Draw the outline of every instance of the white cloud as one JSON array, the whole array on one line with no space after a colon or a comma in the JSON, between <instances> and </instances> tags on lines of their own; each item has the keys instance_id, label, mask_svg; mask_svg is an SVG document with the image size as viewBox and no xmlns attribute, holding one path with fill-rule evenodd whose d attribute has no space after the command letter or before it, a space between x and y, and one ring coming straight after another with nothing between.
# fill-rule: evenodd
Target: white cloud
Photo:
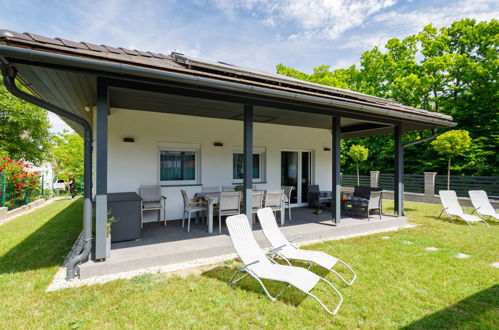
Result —
<instances>
[{"instance_id":1,"label":"white cloud","mask_svg":"<svg viewBox=\"0 0 499 330\"><path fill-rule=\"evenodd\" d=\"M499 2L496 0L462 0L458 1L451 1L440 7L424 7L406 12L398 12L393 10L375 15L371 20L375 23L381 23L386 25L386 30L391 31L393 37L404 36L419 31L426 25L431 23L435 26L440 27L449 25L455 21L466 18L473 18L479 21L487 21L499 17Z\"/></svg>"},{"instance_id":2,"label":"white cloud","mask_svg":"<svg viewBox=\"0 0 499 330\"><path fill-rule=\"evenodd\" d=\"M363 34L355 35L346 39L339 47L341 49L359 49L364 50L371 49L375 46L377 46L381 49L384 49L384 45L386 44L388 40L397 37L392 34L390 34L383 32L371 34L365 35Z\"/></svg>"},{"instance_id":3,"label":"white cloud","mask_svg":"<svg viewBox=\"0 0 499 330\"><path fill-rule=\"evenodd\" d=\"M378 12L395 4L396 0L338 0L334 1L330 0L281 0L277 1L261 0L214 0L214 4L225 12L230 17L234 17L238 9L249 11L258 11L260 15L264 16L263 22L270 21L277 25L278 23L285 24L292 23L298 25L294 32L290 33L288 37L292 40L302 38L315 38L332 40L338 38L345 32L361 25L371 16Z\"/></svg>"}]
</instances>

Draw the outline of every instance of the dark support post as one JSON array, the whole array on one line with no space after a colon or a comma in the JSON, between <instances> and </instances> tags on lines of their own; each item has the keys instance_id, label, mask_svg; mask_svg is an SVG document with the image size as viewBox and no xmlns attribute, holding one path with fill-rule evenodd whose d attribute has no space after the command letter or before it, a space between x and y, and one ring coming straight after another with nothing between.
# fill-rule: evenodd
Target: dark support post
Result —
<instances>
[{"instance_id":1,"label":"dark support post","mask_svg":"<svg viewBox=\"0 0 499 330\"><path fill-rule=\"evenodd\" d=\"M253 165L253 105L244 105L244 173L244 194L243 198L244 206L244 212L248 218L251 227L252 225L252 187Z\"/></svg>"},{"instance_id":2,"label":"dark support post","mask_svg":"<svg viewBox=\"0 0 499 330\"><path fill-rule=\"evenodd\" d=\"M96 228L95 255L96 259L102 259L106 258L106 242L107 234L106 230L107 220L107 156L108 134L108 115L109 111L108 94L108 88L102 81L98 80L97 87L97 111L96 138L97 142L96 149Z\"/></svg>"},{"instance_id":3,"label":"dark support post","mask_svg":"<svg viewBox=\"0 0 499 330\"><path fill-rule=\"evenodd\" d=\"M404 185L403 181L404 171L404 159L402 141L402 130L400 125L395 125L394 128L394 144L395 148L394 177L394 210L397 215L404 215L403 204Z\"/></svg>"},{"instance_id":4,"label":"dark support post","mask_svg":"<svg viewBox=\"0 0 499 330\"><path fill-rule=\"evenodd\" d=\"M341 117L333 116L332 119L332 199L331 203L333 224L339 224L341 220L341 189L340 166L340 152L341 130Z\"/></svg>"}]
</instances>

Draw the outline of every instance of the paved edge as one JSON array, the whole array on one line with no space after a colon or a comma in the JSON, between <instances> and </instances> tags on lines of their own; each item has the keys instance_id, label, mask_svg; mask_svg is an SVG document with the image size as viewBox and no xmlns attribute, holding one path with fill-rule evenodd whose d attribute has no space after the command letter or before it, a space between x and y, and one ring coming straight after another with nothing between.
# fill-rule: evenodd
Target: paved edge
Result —
<instances>
[{"instance_id":1,"label":"paved edge","mask_svg":"<svg viewBox=\"0 0 499 330\"><path fill-rule=\"evenodd\" d=\"M49 286L47 287L46 292L50 292L64 289L105 283L120 279L128 279L145 274L156 274L165 273L171 275L186 276L184 275L194 274L215 266L227 260L231 260L237 257L237 253L232 253L208 258L199 259L178 263L144 268L136 270L87 278L82 280L76 279L69 281L65 280L66 271L66 267L60 267ZM401 229L412 228L418 225L409 223L405 225L389 227L377 230L367 231L363 233L324 238L313 240L305 241L295 244L298 246L310 245L327 241L347 239L355 237L373 235L373 234L396 231Z\"/></svg>"}]
</instances>

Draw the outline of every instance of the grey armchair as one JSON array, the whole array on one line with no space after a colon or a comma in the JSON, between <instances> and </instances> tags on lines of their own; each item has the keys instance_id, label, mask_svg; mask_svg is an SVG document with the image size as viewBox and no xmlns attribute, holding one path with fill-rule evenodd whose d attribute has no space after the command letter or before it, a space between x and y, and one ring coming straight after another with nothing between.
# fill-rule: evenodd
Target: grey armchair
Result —
<instances>
[{"instance_id":1,"label":"grey armchair","mask_svg":"<svg viewBox=\"0 0 499 330\"><path fill-rule=\"evenodd\" d=\"M165 211L166 197L161 194L161 186L157 185L149 185L147 186L145 185L140 187L141 207L141 228L143 228L143 215L145 211L158 210L158 222L160 221L161 211L163 209L163 219L165 227L166 225L166 216Z\"/></svg>"},{"instance_id":2,"label":"grey armchair","mask_svg":"<svg viewBox=\"0 0 499 330\"><path fill-rule=\"evenodd\" d=\"M331 192L329 191L320 191L319 186L320 185L310 185L308 191L309 205L316 208L320 209L321 205L326 204L331 204L332 197L331 196Z\"/></svg>"},{"instance_id":3,"label":"grey armchair","mask_svg":"<svg viewBox=\"0 0 499 330\"><path fill-rule=\"evenodd\" d=\"M367 209L367 216L369 221L370 215L370 211L373 210L378 210L380 219L381 219L382 215L381 198L382 191L371 191L370 194Z\"/></svg>"}]
</instances>

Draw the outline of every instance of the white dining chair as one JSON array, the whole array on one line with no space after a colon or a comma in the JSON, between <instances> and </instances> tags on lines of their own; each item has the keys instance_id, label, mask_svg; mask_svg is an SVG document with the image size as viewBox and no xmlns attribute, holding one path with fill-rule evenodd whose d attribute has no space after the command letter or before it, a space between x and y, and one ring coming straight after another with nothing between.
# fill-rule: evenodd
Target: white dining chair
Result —
<instances>
[{"instance_id":1,"label":"white dining chair","mask_svg":"<svg viewBox=\"0 0 499 330\"><path fill-rule=\"evenodd\" d=\"M280 212L281 227L285 223L284 215L283 193L283 190L279 190L281 191L266 191L265 193L264 202L264 206L270 208L271 208L275 215L276 212Z\"/></svg>"},{"instance_id":2,"label":"white dining chair","mask_svg":"<svg viewBox=\"0 0 499 330\"><path fill-rule=\"evenodd\" d=\"M220 194L219 203L217 209L218 216L219 222L219 233L222 234L222 216L229 216L236 215L240 214L241 200L241 192L222 192Z\"/></svg>"}]
</instances>

